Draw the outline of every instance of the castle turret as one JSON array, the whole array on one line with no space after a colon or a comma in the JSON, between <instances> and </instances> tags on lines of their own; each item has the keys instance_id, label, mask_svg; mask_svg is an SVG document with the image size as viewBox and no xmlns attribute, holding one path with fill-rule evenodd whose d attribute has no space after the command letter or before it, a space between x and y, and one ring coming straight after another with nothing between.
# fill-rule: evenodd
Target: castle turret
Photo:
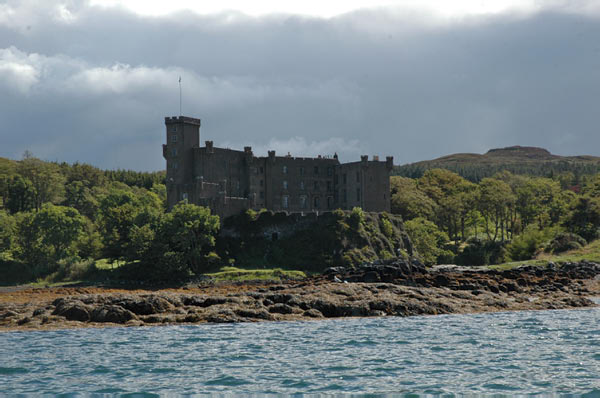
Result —
<instances>
[{"instance_id":1,"label":"castle turret","mask_svg":"<svg viewBox=\"0 0 600 398\"><path fill-rule=\"evenodd\" d=\"M199 147L199 141L200 137L199 130L201 123L200 119L191 118L183 116L165 117L166 135L166 144L163 145L163 155L166 160L167 172L166 177L167 189L172 192L169 196L169 208L181 200L186 200L191 192L187 186L193 181L193 148Z\"/></svg>"}]
</instances>

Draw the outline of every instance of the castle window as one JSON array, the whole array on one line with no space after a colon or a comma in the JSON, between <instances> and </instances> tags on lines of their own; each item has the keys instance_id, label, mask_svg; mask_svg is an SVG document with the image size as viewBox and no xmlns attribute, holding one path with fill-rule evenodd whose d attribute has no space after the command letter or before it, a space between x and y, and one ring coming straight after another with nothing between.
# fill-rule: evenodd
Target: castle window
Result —
<instances>
[{"instance_id":1,"label":"castle window","mask_svg":"<svg viewBox=\"0 0 600 398\"><path fill-rule=\"evenodd\" d=\"M286 209L289 207L289 196L285 195L282 198L282 207Z\"/></svg>"},{"instance_id":2,"label":"castle window","mask_svg":"<svg viewBox=\"0 0 600 398\"><path fill-rule=\"evenodd\" d=\"M182 195L182 199L183 201L187 201L188 199L188 194L187 192L183 192Z\"/></svg>"},{"instance_id":3,"label":"castle window","mask_svg":"<svg viewBox=\"0 0 600 398\"><path fill-rule=\"evenodd\" d=\"M356 182L360 182L360 173L358 170L356 173Z\"/></svg>"},{"instance_id":4,"label":"castle window","mask_svg":"<svg viewBox=\"0 0 600 398\"><path fill-rule=\"evenodd\" d=\"M314 174L317 175L319 174L319 168L318 166L314 166Z\"/></svg>"},{"instance_id":5,"label":"castle window","mask_svg":"<svg viewBox=\"0 0 600 398\"><path fill-rule=\"evenodd\" d=\"M313 203L313 207L316 209L318 209L320 205L320 198L318 197L314 197Z\"/></svg>"},{"instance_id":6,"label":"castle window","mask_svg":"<svg viewBox=\"0 0 600 398\"><path fill-rule=\"evenodd\" d=\"M171 135L171 141L172 143L176 143L177 141L177 136L178 135L175 134Z\"/></svg>"},{"instance_id":7,"label":"castle window","mask_svg":"<svg viewBox=\"0 0 600 398\"><path fill-rule=\"evenodd\" d=\"M303 196L300 196L300 208L305 210L307 202L307 197L305 195L301 195Z\"/></svg>"},{"instance_id":8,"label":"castle window","mask_svg":"<svg viewBox=\"0 0 600 398\"><path fill-rule=\"evenodd\" d=\"M304 167L300 167L299 169L299 173L302 177L303 176L305 172Z\"/></svg>"},{"instance_id":9,"label":"castle window","mask_svg":"<svg viewBox=\"0 0 600 398\"><path fill-rule=\"evenodd\" d=\"M259 193L259 197L260 199L264 199L264 191L260 191Z\"/></svg>"},{"instance_id":10,"label":"castle window","mask_svg":"<svg viewBox=\"0 0 600 398\"><path fill-rule=\"evenodd\" d=\"M178 153L177 148L172 148L171 153L173 157L177 156Z\"/></svg>"},{"instance_id":11,"label":"castle window","mask_svg":"<svg viewBox=\"0 0 600 398\"><path fill-rule=\"evenodd\" d=\"M303 190L305 189L304 181L300 181L300 189Z\"/></svg>"},{"instance_id":12,"label":"castle window","mask_svg":"<svg viewBox=\"0 0 600 398\"><path fill-rule=\"evenodd\" d=\"M288 189L288 184L287 180L284 180L282 186L283 184L283 189L286 190Z\"/></svg>"},{"instance_id":13,"label":"castle window","mask_svg":"<svg viewBox=\"0 0 600 398\"><path fill-rule=\"evenodd\" d=\"M332 209L333 207L333 197L329 196L327 198L327 207L328 209Z\"/></svg>"},{"instance_id":14,"label":"castle window","mask_svg":"<svg viewBox=\"0 0 600 398\"><path fill-rule=\"evenodd\" d=\"M260 167L260 174L263 174L264 172L264 171L263 167Z\"/></svg>"},{"instance_id":15,"label":"castle window","mask_svg":"<svg viewBox=\"0 0 600 398\"><path fill-rule=\"evenodd\" d=\"M347 193L346 189L343 189L342 192L342 200L345 204L347 201Z\"/></svg>"},{"instance_id":16,"label":"castle window","mask_svg":"<svg viewBox=\"0 0 600 398\"><path fill-rule=\"evenodd\" d=\"M317 191L319 190L319 185L318 181L315 180L314 183L314 190Z\"/></svg>"},{"instance_id":17,"label":"castle window","mask_svg":"<svg viewBox=\"0 0 600 398\"><path fill-rule=\"evenodd\" d=\"M173 125L171 128L172 133L173 132L177 132L177 125Z\"/></svg>"},{"instance_id":18,"label":"castle window","mask_svg":"<svg viewBox=\"0 0 600 398\"><path fill-rule=\"evenodd\" d=\"M345 172L342 176L342 180L343 184L346 184L347 182L347 175Z\"/></svg>"},{"instance_id":19,"label":"castle window","mask_svg":"<svg viewBox=\"0 0 600 398\"><path fill-rule=\"evenodd\" d=\"M332 191L332 185L331 181L327 181L327 191L330 192Z\"/></svg>"},{"instance_id":20,"label":"castle window","mask_svg":"<svg viewBox=\"0 0 600 398\"><path fill-rule=\"evenodd\" d=\"M333 171L332 167L328 167L327 170L327 174L328 176L332 176L333 175Z\"/></svg>"},{"instance_id":21,"label":"castle window","mask_svg":"<svg viewBox=\"0 0 600 398\"><path fill-rule=\"evenodd\" d=\"M264 182L261 178L260 182L260 186L263 187L264 183Z\"/></svg>"},{"instance_id":22,"label":"castle window","mask_svg":"<svg viewBox=\"0 0 600 398\"><path fill-rule=\"evenodd\" d=\"M356 200L359 201L361 200L361 195L360 188L357 188L356 193Z\"/></svg>"},{"instance_id":23,"label":"castle window","mask_svg":"<svg viewBox=\"0 0 600 398\"><path fill-rule=\"evenodd\" d=\"M282 170L283 174L287 174L288 172L288 168L285 164L282 168Z\"/></svg>"},{"instance_id":24,"label":"castle window","mask_svg":"<svg viewBox=\"0 0 600 398\"><path fill-rule=\"evenodd\" d=\"M174 170L178 169L178 162L176 161L175 160L172 164L173 169L176 169Z\"/></svg>"}]
</instances>

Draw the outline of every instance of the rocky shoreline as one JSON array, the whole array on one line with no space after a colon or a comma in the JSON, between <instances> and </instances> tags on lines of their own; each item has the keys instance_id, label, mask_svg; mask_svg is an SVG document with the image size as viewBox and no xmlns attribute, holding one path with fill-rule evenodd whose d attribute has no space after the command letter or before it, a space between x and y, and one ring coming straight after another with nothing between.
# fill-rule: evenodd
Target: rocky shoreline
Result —
<instances>
[{"instance_id":1,"label":"rocky shoreline","mask_svg":"<svg viewBox=\"0 0 600 398\"><path fill-rule=\"evenodd\" d=\"M395 260L385 263L364 265L356 269L330 268L323 275L300 281L215 284L211 283L175 288L153 289L97 287L47 288L5 288L0 291L0 331L23 330L38 330L87 327L124 326L304 320L349 317L404 316L527 310L566 309L596 306L590 297L600 296L600 265L591 262L553 264L543 267L526 266L506 271L452 266L438 266L427 269L419 263Z\"/></svg>"}]
</instances>

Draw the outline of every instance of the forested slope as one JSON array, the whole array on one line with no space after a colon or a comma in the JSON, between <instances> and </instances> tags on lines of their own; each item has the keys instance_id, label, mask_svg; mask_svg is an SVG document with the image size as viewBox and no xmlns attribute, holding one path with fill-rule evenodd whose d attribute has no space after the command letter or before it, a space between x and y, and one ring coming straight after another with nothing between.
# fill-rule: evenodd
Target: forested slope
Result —
<instances>
[{"instance_id":1,"label":"forested slope","mask_svg":"<svg viewBox=\"0 0 600 398\"><path fill-rule=\"evenodd\" d=\"M542 148L514 146L505 148L493 149L484 154L461 153L445 156L436 159L396 166L392 174L412 178L420 178L426 170L440 168L452 171L473 182L477 182L484 178L492 176L500 171L508 171L514 174L547 177L551 178L555 175L565 173L571 173L576 177L593 174L600 172L600 157L588 156L562 156L554 155Z\"/></svg>"}]
</instances>

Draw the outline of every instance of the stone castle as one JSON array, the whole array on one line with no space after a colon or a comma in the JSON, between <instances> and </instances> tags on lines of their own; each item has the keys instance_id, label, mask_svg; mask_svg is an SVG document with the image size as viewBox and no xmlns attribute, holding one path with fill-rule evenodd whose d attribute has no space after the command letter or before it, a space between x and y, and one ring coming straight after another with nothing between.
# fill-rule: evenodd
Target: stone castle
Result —
<instances>
[{"instance_id":1,"label":"stone castle","mask_svg":"<svg viewBox=\"0 0 600 398\"><path fill-rule=\"evenodd\" d=\"M387 157L385 161L380 161L376 155L371 161L364 155L359 162L340 163L337 156L310 158L286 156L276 156L275 151L269 151L267 157L255 157L251 147L245 147L243 151L214 147L212 141L206 141L204 147L200 147L200 119L180 116L165 118L167 144L163 144L163 153L167 166L166 182L168 207L172 208L175 204L183 200L199 205L210 207L213 213L225 217L237 214L247 209L295 212L317 212L360 207L366 211L390 211L390 188L389 175L393 165L393 157Z\"/></svg>"}]
</instances>

